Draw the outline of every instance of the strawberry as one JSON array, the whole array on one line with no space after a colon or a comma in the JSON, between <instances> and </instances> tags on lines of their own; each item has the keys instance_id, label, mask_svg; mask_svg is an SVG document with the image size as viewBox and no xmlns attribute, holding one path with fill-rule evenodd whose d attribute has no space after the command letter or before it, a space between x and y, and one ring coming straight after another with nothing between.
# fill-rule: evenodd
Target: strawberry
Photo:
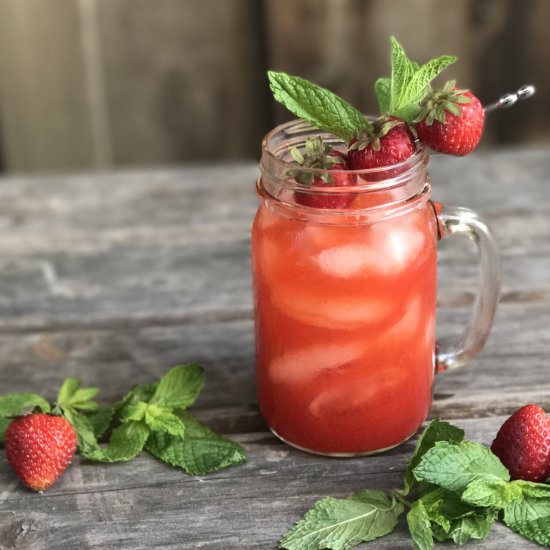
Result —
<instances>
[{"instance_id":1,"label":"strawberry","mask_svg":"<svg viewBox=\"0 0 550 550\"><path fill-rule=\"evenodd\" d=\"M305 156L296 148L291 148L291 156L302 168L326 170L322 175L317 175L310 171L294 169L287 173L300 184L309 186L312 192L294 191L294 197L296 202L303 205L316 208L337 209L346 208L352 200L351 194L328 192L323 194L323 187L343 187L353 185L353 178L349 175L344 173L348 168L346 155L339 151L333 150L331 146L324 145L321 138L315 138L307 141L305 145Z\"/></svg>"},{"instance_id":2,"label":"strawberry","mask_svg":"<svg viewBox=\"0 0 550 550\"><path fill-rule=\"evenodd\" d=\"M480 100L469 91L457 89L454 81L449 81L442 90L431 92L423 102L421 111L415 121L417 122L416 129L419 139L435 151L458 156L463 156L473 151L480 141L483 129L485 112Z\"/></svg>"},{"instance_id":3,"label":"strawberry","mask_svg":"<svg viewBox=\"0 0 550 550\"><path fill-rule=\"evenodd\" d=\"M528 481L543 482L550 474L550 419L539 405L528 404L517 411L503 423L491 446L492 452L497 455L510 472L512 479L520 479Z\"/></svg>"},{"instance_id":4,"label":"strawberry","mask_svg":"<svg viewBox=\"0 0 550 550\"><path fill-rule=\"evenodd\" d=\"M352 170L360 170L393 165L409 158L415 152L414 138L408 125L402 119L393 116L380 119L373 124L372 132L363 133L357 140L353 141L348 154L349 160L349 165Z\"/></svg>"},{"instance_id":5,"label":"strawberry","mask_svg":"<svg viewBox=\"0 0 550 550\"><path fill-rule=\"evenodd\" d=\"M64 417L37 413L15 418L8 427L5 434L5 448L8 461L19 478L26 486L35 491L42 491L50 487L57 479L70 463L75 453L77 444L77 436L72 426Z\"/></svg>"}]
</instances>

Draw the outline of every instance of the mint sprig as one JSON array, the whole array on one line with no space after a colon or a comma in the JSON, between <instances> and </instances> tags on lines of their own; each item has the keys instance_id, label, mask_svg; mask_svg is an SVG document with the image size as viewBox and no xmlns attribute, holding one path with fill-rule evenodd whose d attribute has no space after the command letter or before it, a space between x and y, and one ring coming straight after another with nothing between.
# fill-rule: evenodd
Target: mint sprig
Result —
<instances>
[{"instance_id":1,"label":"mint sprig","mask_svg":"<svg viewBox=\"0 0 550 550\"><path fill-rule=\"evenodd\" d=\"M83 388L79 379L69 378L62 383L54 408L38 394L16 394L0 397L0 443L4 438L5 431L14 417L36 411L62 415L71 423L77 435L79 453L88 460L104 462L128 461L136 457L145 449L159 459L182 469L191 475L202 475L245 462L246 454L240 445L210 430L195 420L186 409L194 403L204 386L204 370L200 365L193 363L172 368L159 380L155 383L135 385L120 401L109 407L101 407L93 399L98 393L98 388ZM105 443L101 442L106 433L109 440Z\"/></svg>"},{"instance_id":2,"label":"mint sprig","mask_svg":"<svg viewBox=\"0 0 550 550\"><path fill-rule=\"evenodd\" d=\"M408 122L412 122L420 110L421 103L428 93L429 85L443 70L456 61L456 57L446 55L433 59L422 65L410 60L407 56L403 48L393 36L391 40L392 50L392 72L389 89L389 98L383 98L383 104L389 104L388 113L401 117ZM380 104L379 94L383 92L379 85L374 87Z\"/></svg>"},{"instance_id":3,"label":"mint sprig","mask_svg":"<svg viewBox=\"0 0 550 550\"><path fill-rule=\"evenodd\" d=\"M115 412L114 419L121 424L114 429L107 445L85 450L83 456L91 460L110 462L131 460L144 449L170 465L180 468L192 475L202 475L244 462L247 458L244 450L237 444L199 424L185 409L196 401L204 385L204 369L199 365L193 363L171 368L157 383L134 386L114 407Z\"/></svg>"},{"instance_id":4,"label":"mint sprig","mask_svg":"<svg viewBox=\"0 0 550 550\"><path fill-rule=\"evenodd\" d=\"M180 411L175 414L185 427L185 436L181 437L171 434L166 430L160 430L152 433L146 443L145 449L157 458L175 467L179 467L191 475L202 475L225 468L232 465L240 464L246 461L246 455L241 446L231 440L217 434L201 424L186 411Z\"/></svg>"},{"instance_id":5,"label":"mint sprig","mask_svg":"<svg viewBox=\"0 0 550 550\"><path fill-rule=\"evenodd\" d=\"M290 112L321 130L332 133L348 142L364 130L368 130L372 127L363 114L336 94L302 78L281 72L268 71L268 76L271 89L276 100L283 104Z\"/></svg>"},{"instance_id":6,"label":"mint sprig","mask_svg":"<svg viewBox=\"0 0 550 550\"><path fill-rule=\"evenodd\" d=\"M343 550L392 532L400 516L407 510L406 519L415 550L431 550L436 542L452 541L460 546L472 539L485 539L498 518L523 537L550 548L550 485L523 481L510 481L509 472L487 446L463 440L464 431L444 421L434 420L423 431L406 469L404 488L388 493L367 490L344 499L325 498L317 502L281 540L280 548L294 550L305 548L312 550L332 549ZM364 502L360 495L364 495L365 507L358 506L357 501ZM373 524L368 518L376 518L377 524Z\"/></svg>"},{"instance_id":7,"label":"mint sprig","mask_svg":"<svg viewBox=\"0 0 550 550\"><path fill-rule=\"evenodd\" d=\"M269 84L275 99L282 104L292 113L320 130L332 133L349 143L360 135L370 135L375 131L373 126L359 110L334 93L305 79L280 72L268 71ZM412 125L421 110L421 104L428 94L430 84L443 70L456 61L456 57L447 55L430 60L422 65L408 58L403 47L393 36L391 42L391 78L378 78L375 83L375 92L381 116L385 118L393 116L401 118Z\"/></svg>"},{"instance_id":8,"label":"mint sprig","mask_svg":"<svg viewBox=\"0 0 550 550\"><path fill-rule=\"evenodd\" d=\"M393 531L404 508L402 503L397 500L394 495L388 496L382 492L374 491L363 491L360 495L347 499L337 499L329 497L320 500L307 512L302 521L297 524L281 541L280 548L285 548L289 550L320 549L344 550L360 543L367 542L386 535Z\"/></svg>"}]
</instances>

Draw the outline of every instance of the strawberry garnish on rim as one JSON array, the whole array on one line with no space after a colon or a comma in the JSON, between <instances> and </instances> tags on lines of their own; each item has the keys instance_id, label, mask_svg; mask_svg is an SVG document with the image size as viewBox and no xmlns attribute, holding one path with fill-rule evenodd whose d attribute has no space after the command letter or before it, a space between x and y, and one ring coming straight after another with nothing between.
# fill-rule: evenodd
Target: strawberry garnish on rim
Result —
<instances>
[{"instance_id":1,"label":"strawberry garnish on rim","mask_svg":"<svg viewBox=\"0 0 550 550\"><path fill-rule=\"evenodd\" d=\"M483 131L485 112L481 103L477 97L469 91L456 88L455 81L449 81L442 90L431 90L422 103L421 109L415 120L419 139L435 151L458 156L463 156L473 151L479 143Z\"/></svg>"},{"instance_id":2,"label":"strawberry garnish on rim","mask_svg":"<svg viewBox=\"0 0 550 550\"><path fill-rule=\"evenodd\" d=\"M304 154L296 147L289 148L293 160L301 167L290 170L286 173L301 185L310 187L311 191L295 191L294 196L297 203L310 207L334 209L345 208L351 202L352 196L345 193L323 192L323 188L332 187L341 187L353 185L353 178L342 172L348 169L348 160L345 154L334 149L329 145L324 143L321 137L306 140ZM317 174L313 170L325 171Z\"/></svg>"},{"instance_id":3,"label":"strawberry garnish on rim","mask_svg":"<svg viewBox=\"0 0 550 550\"><path fill-rule=\"evenodd\" d=\"M406 122L396 116L384 116L373 122L372 129L362 132L350 146L348 154L350 169L357 170L376 168L396 164L410 157L415 152L414 138L410 128Z\"/></svg>"}]
</instances>

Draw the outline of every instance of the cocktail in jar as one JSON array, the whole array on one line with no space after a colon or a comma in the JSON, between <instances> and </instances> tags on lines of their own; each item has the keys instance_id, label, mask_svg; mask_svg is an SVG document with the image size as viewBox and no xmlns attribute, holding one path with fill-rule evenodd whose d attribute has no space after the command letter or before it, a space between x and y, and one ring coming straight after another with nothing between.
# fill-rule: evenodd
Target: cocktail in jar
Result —
<instances>
[{"instance_id":1,"label":"cocktail in jar","mask_svg":"<svg viewBox=\"0 0 550 550\"><path fill-rule=\"evenodd\" d=\"M303 121L290 122L273 130L263 141L261 173L257 183L259 206L252 230L252 250L255 302L257 388L261 411L271 430L284 441L304 450L328 455L347 456L384 451L411 437L426 418L430 405L435 370L463 364L479 351L487 335L498 297L498 273L494 246L485 224L471 211L431 203L427 148L412 132L410 125L393 115L371 124L351 113L364 128L355 134L348 131L354 123L347 119L348 128L325 131ZM475 313L459 345L436 356L435 329L436 293L436 247L438 239L458 230L475 239L481 249L482 287L474 308ZM308 86L299 78L284 85ZM294 78L279 73L271 78ZM335 99L327 98L328 110Z\"/></svg>"}]
</instances>

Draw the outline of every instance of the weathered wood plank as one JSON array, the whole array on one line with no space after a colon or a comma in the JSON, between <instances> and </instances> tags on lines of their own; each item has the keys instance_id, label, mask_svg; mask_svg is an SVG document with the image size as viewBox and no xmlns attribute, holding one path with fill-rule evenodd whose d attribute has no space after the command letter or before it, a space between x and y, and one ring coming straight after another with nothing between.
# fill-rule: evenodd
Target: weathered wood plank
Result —
<instances>
[{"instance_id":1,"label":"weathered wood plank","mask_svg":"<svg viewBox=\"0 0 550 550\"><path fill-rule=\"evenodd\" d=\"M4 167L11 171L49 170L62 168L69 169L84 166L101 165L94 136L92 118L96 113L91 113L88 92L79 7L80 2L73 0L57 0L53 3L32 0L0 0L0 111Z\"/></svg>"},{"instance_id":2,"label":"weathered wood plank","mask_svg":"<svg viewBox=\"0 0 550 550\"><path fill-rule=\"evenodd\" d=\"M108 402L118 399L134 383L147 383L159 377L171 366L191 361L201 362L206 368L207 386L196 405L197 410L214 409L206 417L215 427L234 432L258 426L254 381L254 348L252 319L202 323L193 322L185 325L107 329L102 330L84 329L0 335L0 393L19 391L38 391L53 399L62 380L69 376L79 377L87 384L100 386L102 398ZM493 331L485 349L472 365L438 376L435 385L436 399L433 414L446 417L481 416L504 414L529 401L539 402L550 407L550 381L547 374L547 358L550 354L550 309L547 304L511 304L502 305L497 315ZM467 307L441 309L438 320L440 333L447 336L460 334L468 317Z\"/></svg>"},{"instance_id":3,"label":"weathered wood plank","mask_svg":"<svg viewBox=\"0 0 550 550\"><path fill-rule=\"evenodd\" d=\"M45 171L178 162L189 159L253 158L258 154L261 137L269 127L268 91L264 74L261 17L261 3L254 0L234 0L230 2L180 0L57 0L52 4L34 0L0 0L0 104L5 165L11 172Z\"/></svg>"},{"instance_id":4,"label":"weathered wood plank","mask_svg":"<svg viewBox=\"0 0 550 550\"><path fill-rule=\"evenodd\" d=\"M4 330L32 330L36 328L135 323L176 323L200 317L250 316L251 302L248 234L256 203L252 186L257 168L247 163L235 169L224 167L153 172L150 177L139 173L98 177L84 176L43 180L19 178L3 180L0 186L0 248L2 255L0 259L0 327ZM547 196L550 155L540 153L479 155L466 160L435 157L433 165L434 198L479 209L493 225L501 251L504 274L504 301L548 301L550 297L547 274L550 270L550 203ZM477 271L475 257L463 242L442 242L440 254L440 300L442 304L469 303L476 285Z\"/></svg>"},{"instance_id":5,"label":"weathered wood plank","mask_svg":"<svg viewBox=\"0 0 550 550\"><path fill-rule=\"evenodd\" d=\"M152 3L148 0L97 0L99 40L101 44L105 86L111 131L113 161L117 165L163 163L194 159L252 158L258 154L261 136L269 128L267 90L264 74L262 52L261 3L254 0L235 0L228 2L213 0L163 0Z\"/></svg>"},{"instance_id":6,"label":"weathered wood plank","mask_svg":"<svg viewBox=\"0 0 550 550\"><path fill-rule=\"evenodd\" d=\"M337 460L307 455L286 446L268 433L257 409L254 387L254 361L247 231L256 205L252 187L256 169L249 164L233 169L218 167L130 174L41 179L16 178L0 181L0 279L0 393L35 390L52 398L65 376L79 376L86 384L100 386L102 399L114 401L135 382L149 382L174 364L194 360L205 364L208 385L192 410L206 425L243 443L251 459L245 466L194 479L145 455L128 464L98 465L78 461L46 495L33 495L15 482L4 455L0 452L0 548L60 549L85 548L275 548L279 539L316 499L326 495L343 496L365 486L387 489L399 487L414 440L386 454L370 458ZM547 277L550 235L548 185L550 157L542 153L479 155L463 162L436 157L433 172L437 198L480 209L494 225L502 252L506 290L487 347L472 365L437 377L431 416L452 419L467 429L470 438L489 444L506 414L527 402L538 402L550 410L550 386L546 365L550 349L550 290ZM450 240L440 249L441 309L438 319L441 335L459 334L465 324L476 275L475 263L466 244ZM469 546L492 549L537 548L498 525L487 541ZM376 543L377 549L411 548L404 522L395 534Z\"/></svg>"},{"instance_id":7,"label":"weathered wood plank","mask_svg":"<svg viewBox=\"0 0 550 550\"><path fill-rule=\"evenodd\" d=\"M0 539L7 548L16 543L21 547L57 549L80 548L121 548L144 549L153 547L170 548L275 548L278 540L318 498L328 495L342 497L366 487L388 490L401 486L404 469L414 445L412 441L383 455L365 458L341 460L312 456L290 448L266 433L235 437L248 449L250 460L246 465L202 478L192 478L145 455L133 461L131 466L122 464L105 466L76 462L46 495L36 495L13 483L5 459L0 457L0 486L6 488L0 500ZM504 418L465 420L457 422L467 430L467 437L488 444ZM488 549L537 548L502 526L497 526L482 547ZM405 525L402 521L395 533L376 542L376 549L411 548Z\"/></svg>"},{"instance_id":8,"label":"weathered wood plank","mask_svg":"<svg viewBox=\"0 0 550 550\"><path fill-rule=\"evenodd\" d=\"M242 163L233 165L196 165L181 169L38 178L13 177L0 179L0 246L3 252L29 254L39 251L64 250L71 244L71 250L88 249L95 245L104 247L111 243L143 241L161 239L179 242L220 234L247 232L256 204L254 185L259 170L255 164ZM508 150L487 154L476 153L466 158L433 155L431 161L434 199L477 209L503 227L495 227L499 232L507 230L502 221L509 215L542 214L549 204L548 187L550 183L550 156L546 149L520 151ZM509 233L520 239L524 231L531 231L530 235L536 235L537 227L526 223L521 234L515 229Z\"/></svg>"},{"instance_id":9,"label":"weathered wood plank","mask_svg":"<svg viewBox=\"0 0 550 550\"><path fill-rule=\"evenodd\" d=\"M30 255L4 253L0 260L0 326L2 330L29 330L71 326L100 326L153 323L179 323L194 319L238 317L249 316L252 308L250 265L250 245L247 235L238 234L179 243L159 239L152 242L111 244L99 249L34 253ZM548 301L550 295L547 274L550 269L550 227L546 213L542 211L531 216L533 227L539 221L536 240L524 247L524 237L507 233L521 227L521 221L509 216L498 235L504 275L504 301ZM477 282L477 266L474 254L457 240L444 244L440 256L440 301L442 305L469 303ZM71 247L68 240L64 246Z\"/></svg>"},{"instance_id":10,"label":"weathered wood plank","mask_svg":"<svg viewBox=\"0 0 550 550\"><path fill-rule=\"evenodd\" d=\"M549 128L550 120L541 115L550 100L550 74L542 69L550 64L550 50L542 45L546 43L544 22L550 18L550 5L544 0L530 0L528 9L513 0L466 2L459 0L448 0L443 11L438 0L372 0L368 2L357 0L266 0L269 40L268 59L270 67L303 76L335 91L367 113L378 113L373 87L375 80L390 73L390 52L389 37L394 36L403 44L411 58L423 63L437 55L451 54L458 56L459 61L442 75L441 82L455 77L461 86L472 88L484 103L491 103L506 92L515 90L519 85L530 82L536 84L539 90L537 96L509 113L491 116L491 121L486 127L482 144L530 141L550 144ZM288 120L289 114L276 105L277 120Z\"/></svg>"}]
</instances>

